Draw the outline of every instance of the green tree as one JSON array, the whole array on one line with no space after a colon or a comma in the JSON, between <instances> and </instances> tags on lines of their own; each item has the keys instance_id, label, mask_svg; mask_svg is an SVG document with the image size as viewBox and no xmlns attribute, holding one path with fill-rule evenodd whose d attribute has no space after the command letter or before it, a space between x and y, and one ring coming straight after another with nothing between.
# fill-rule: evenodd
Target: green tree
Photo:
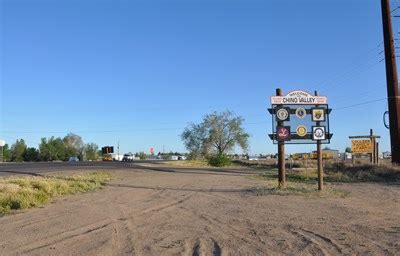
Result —
<instances>
[{"instance_id":1,"label":"green tree","mask_svg":"<svg viewBox=\"0 0 400 256\"><path fill-rule=\"evenodd\" d=\"M81 160L83 160L85 151L85 146L83 141L81 137L78 135L72 133L68 133L63 139L64 144L65 146L65 150L66 158L68 158L72 156L76 156Z\"/></svg>"},{"instance_id":2,"label":"green tree","mask_svg":"<svg viewBox=\"0 0 400 256\"><path fill-rule=\"evenodd\" d=\"M97 144L93 143L89 143L85 145L85 155L87 160L97 160L98 158L98 150L99 148Z\"/></svg>"},{"instance_id":3,"label":"green tree","mask_svg":"<svg viewBox=\"0 0 400 256\"><path fill-rule=\"evenodd\" d=\"M39 150L33 147L28 147L25 152L23 158L24 156L24 161L33 162L39 161L40 159L40 157Z\"/></svg>"},{"instance_id":4,"label":"green tree","mask_svg":"<svg viewBox=\"0 0 400 256\"><path fill-rule=\"evenodd\" d=\"M11 151L8 144L5 144L3 148L3 161L6 162L11 161Z\"/></svg>"},{"instance_id":5,"label":"green tree","mask_svg":"<svg viewBox=\"0 0 400 256\"><path fill-rule=\"evenodd\" d=\"M345 152L347 153L351 153L352 151L350 147L346 147Z\"/></svg>"},{"instance_id":6,"label":"green tree","mask_svg":"<svg viewBox=\"0 0 400 256\"><path fill-rule=\"evenodd\" d=\"M59 138L54 138L54 136L53 136L48 139L44 138L41 139L41 143L39 145L40 159L44 161L65 160L67 160L66 148L62 139L58 137Z\"/></svg>"},{"instance_id":7,"label":"green tree","mask_svg":"<svg viewBox=\"0 0 400 256\"><path fill-rule=\"evenodd\" d=\"M137 155L138 156L140 160L144 160L148 158L147 157L145 153L144 152L140 152L136 154L135 153L135 157Z\"/></svg>"},{"instance_id":8,"label":"green tree","mask_svg":"<svg viewBox=\"0 0 400 256\"><path fill-rule=\"evenodd\" d=\"M181 135L181 137L187 149L191 155L196 155L207 156L211 154L215 154L221 156L233 150L236 145L243 149L245 152L248 148L248 142L249 134L245 132L244 128L242 127L244 119L240 116L236 116L230 111L224 111L226 112L219 113L215 112L204 117L203 121L199 124L191 124L185 129Z\"/></svg>"},{"instance_id":9,"label":"green tree","mask_svg":"<svg viewBox=\"0 0 400 256\"><path fill-rule=\"evenodd\" d=\"M18 140L18 138L15 143L11 146L11 161L16 162L20 162L24 160L24 155L27 147L24 140L22 139Z\"/></svg>"}]
</instances>

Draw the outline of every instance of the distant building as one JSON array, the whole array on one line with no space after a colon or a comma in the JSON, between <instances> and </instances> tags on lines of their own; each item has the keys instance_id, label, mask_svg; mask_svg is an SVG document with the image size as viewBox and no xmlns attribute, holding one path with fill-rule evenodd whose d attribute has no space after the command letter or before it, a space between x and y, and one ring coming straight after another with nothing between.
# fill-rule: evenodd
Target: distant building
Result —
<instances>
[{"instance_id":1,"label":"distant building","mask_svg":"<svg viewBox=\"0 0 400 256\"><path fill-rule=\"evenodd\" d=\"M322 152L322 154L326 154L330 158L336 159L340 157L339 150L329 149L323 149ZM318 153L316 152L318 151L313 151L314 154Z\"/></svg>"}]
</instances>

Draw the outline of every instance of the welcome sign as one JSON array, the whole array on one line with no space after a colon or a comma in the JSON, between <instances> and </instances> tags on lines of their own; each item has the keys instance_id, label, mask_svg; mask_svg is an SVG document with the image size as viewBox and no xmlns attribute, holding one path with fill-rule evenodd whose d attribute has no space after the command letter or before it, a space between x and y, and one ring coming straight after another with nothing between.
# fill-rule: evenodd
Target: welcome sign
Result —
<instances>
[{"instance_id":1,"label":"welcome sign","mask_svg":"<svg viewBox=\"0 0 400 256\"><path fill-rule=\"evenodd\" d=\"M271 103L274 105L284 104L299 105L312 105L327 104L327 97L323 96L316 96L312 95L307 92L299 90L297 90L289 93L285 96L272 96L271 99Z\"/></svg>"}]
</instances>

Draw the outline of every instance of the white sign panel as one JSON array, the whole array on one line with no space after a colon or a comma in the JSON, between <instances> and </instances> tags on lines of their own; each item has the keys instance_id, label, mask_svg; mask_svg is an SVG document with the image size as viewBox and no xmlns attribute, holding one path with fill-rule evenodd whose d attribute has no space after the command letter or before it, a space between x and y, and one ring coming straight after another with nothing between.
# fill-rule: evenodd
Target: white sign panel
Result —
<instances>
[{"instance_id":1,"label":"white sign panel","mask_svg":"<svg viewBox=\"0 0 400 256\"><path fill-rule=\"evenodd\" d=\"M0 147L6 146L5 145L5 141L4 140L0 140Z\"/></svg>"},{"instance_id":2,"label":"white sign panel","mask_svg":"<svg viewBox=\"0 0 400 256\"><path fill-rule=\"evenodd\" d=\"M304 105L310 105L327 104L327 97L323 96L314 96L304 91L297 90L289 93L285 96L272 96L271 99L271 103L274 105L283 104Z\"/></svg>"}]
</instances>

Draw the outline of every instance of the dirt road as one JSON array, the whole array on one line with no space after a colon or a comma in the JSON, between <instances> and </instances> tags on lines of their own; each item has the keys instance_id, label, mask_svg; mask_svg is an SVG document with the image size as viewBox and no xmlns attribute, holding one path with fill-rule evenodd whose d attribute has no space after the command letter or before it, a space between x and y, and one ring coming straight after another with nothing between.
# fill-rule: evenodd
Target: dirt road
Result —
<instances>
[{"instance_id":1,"label":"dirt road","mask_svg":"<svg viewBox=\"0 0 400 256\"><path fill-rule=\"evenodd\" d=\"M103 190L82 195L76 195L58 199L43 208L33 209L6 216L0 218L0 255L201 255L278 255L282 254L303 255L333 255L344 254L395 255L400 253L400 187L375 184L348 184L335 186L350 192L349 197L343 198L333 196L326 198L291 195L287 196L273 195L258 196L245 191L251 188L264 185L264 181L249 178L246 174L233 172L191 171L164 172L147 170L135 171L120 170L113 172L116 178Z\"/></svg>"}]
</instances>

